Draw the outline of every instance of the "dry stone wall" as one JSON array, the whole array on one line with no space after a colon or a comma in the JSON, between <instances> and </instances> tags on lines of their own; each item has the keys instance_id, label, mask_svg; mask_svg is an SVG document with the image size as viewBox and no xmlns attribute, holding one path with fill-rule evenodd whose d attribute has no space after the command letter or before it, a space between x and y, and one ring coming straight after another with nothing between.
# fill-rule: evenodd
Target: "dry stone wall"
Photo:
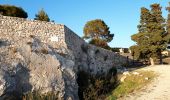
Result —
<instances>
[{"instance_id":1,"label":"dry stone wall","mask_svg":"<svg viewBox=\"0 0 170 100\"><path fill-rule=\"evenodd\" d=\"M43 91L47 92L54 89L56 91L57 89L60 93L60 98L64 97L65 99L70 97L74 100L78 100L78 85L76 81L77 76L76 75L78 71L83 70L88 72L92 74L100 74L107 73L111 67L117 67L127 62L127 58L118 54L116 54L110 51L88 44L71 30L64 25L41 21L31 20L21 18L11 17L4 16L0 15L0 45L2 40L7 41L9 48L5 43L1 48L1 44L0 47L0 57L5 53L8 57L2 56L4 63L0 58L0 64L5 66L9 64L14 69L16 68L12 64L17 56L12 58L13 55L9 55L11 51L15 54L17 53L21 54L19 59L17 63L23 62L30 71L31 78L28 79L28 83L32 86L29 90L33 90L34 89L39 88L43 89ZM1 96L7 88L0 89ZM17 88L9 91L16 91ZM8 84L13 84L10 80ZM20 80L22 84L22 78L18 80ZM55 79L56 76L60 78ZM8 80L4 80L4 85L6 81ZM56 70L59 73L55 73ZM27 93L28 89L25 89ZM12 46L13 50L10 49ZM19 75L21 77L25 77L20 75ZM8 64L5 62L8 61ZM18 85L14 84L13 86ZM1 74L0 79L1 81ZM0 70L1 72L1 67ZM1 88L1 83L0 86ZM52 83L52 88L51 86Z\"/></svg>"},{"instance_id":2,"label":"dry stone wall","mask_svg":"<svg viewBox=\"0 0 170 100\"><path fill-rule=\"evenodd\" d=\"M8 38L6 39L15 41L26 38L32 36L37 36L42 42L47 43L56 48L57 48L61 47L66 46L64 40L65 37L63 31L64 33L64 25L59 24L55 24L51 22L47 22L34 20L30 20L22 18L10 17L0 15L0 37L3 38Z\"/></svg>"},{"instance_id":3,"label":"dry stone wall","mask_svg":"<svg viewBox=\"0 0 170 100\"><path fill-rule=\"evenodd\" d=\"M73 53L75 57L75 62L76 64L75 69L80 70L84 70L91 73L96 74L101 74L106 73L108 72L110 68L115 67L119 67L127 63L127 58L126 56L122 56L118 54L114 53L111 51L98 47L88 44L81 38L68 28L65 25L64 29L65 37L65 41L67 45L67 46Z\"/></svg>"},{"instance_id":4,"label":"dry stone wall","mask_svg":"<svg viewBox=\"0 0 170 100\"><path fill-rule=\"evenodd\" d=\"M90 71L95 73L100 72L105 72L112 67L120 66L125 63L126 63L127 60L125 56L121 56L119 55L104 49L90 45L88 44L71 30L64 25L60 24L56 24L51 22L47 22L34 20L30 20L22 18L10 17L0 15L0 25L1 23L0 30L0 35L1 39L6 39L11 40L16 42L17 41L21 42L21 40L23 40L29 37L34 36L38 37L42 42L47 43L53 47L54 48L67 48L71 50L73 52L76 62L75 70L82 69L82 68ZM87 49L87 52L83 50L83 49Z\"/></svg>"}]
</instances>

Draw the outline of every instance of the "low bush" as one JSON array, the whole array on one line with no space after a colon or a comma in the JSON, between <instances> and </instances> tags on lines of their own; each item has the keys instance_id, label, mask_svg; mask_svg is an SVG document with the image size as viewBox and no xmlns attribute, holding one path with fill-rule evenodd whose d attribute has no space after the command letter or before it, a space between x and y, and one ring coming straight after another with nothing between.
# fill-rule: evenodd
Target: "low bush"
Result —
<instances>
[{"instance_id":1,"label":"low bush","mask_svg":"<svg viewBox=\"0 0 170 100\"><path fill-rule=\"evenodd\" d=\"M123 83L122 81L112 92L108 97L107 100L115 100L121 97L127 96L128 94L138 90L147 85L158 75L152 71L134 71L140 74L138 75L132 74L135 72L130 72L129 74L131 75L126 76L126 77Z\"/></svg>"},{"instance_id":2,"label":"low bush","mask_svg":"<svg viewBox=\"0 0 170 100\"><path fill-rule=\"evenodd\" d=\"M92 39L90 42L89 40L89 44L92 44L99 47L110 50L110 48L107 43L106 41L99 39Z\"/></svg>"},{"instance_id":3,"label":"low bush","mask_svg":"<svg viewBox=\"0 0 170 100\"><path fill-rule=\"evenodd\" d=\"M51 92L44 94L39 93L38 91L33 91L35 92L30 92L24 95L23 94L22 100L58 100L59 98L58 97L58 93Z\"/></svg>"},{"instance_id":4,"label":"low bush","mask_svg":"<svg viewBox=\"0 0 170 100\"><path fill-rule=\"evenodd\" d=\"M116 69L114 68L115 70L112 69L113 71L112 73L110 70L108 74L104 76L105 75L95 75L95 76L83 71L80 71L78 74L77 83L78 81L79 89L78 93L79 95L79 99L82 100L96 100L100 99L104 100L107 96L107 94L111 92L116 85L117 83L117 71L115 71Z\"/></svg>"}]
</instances>

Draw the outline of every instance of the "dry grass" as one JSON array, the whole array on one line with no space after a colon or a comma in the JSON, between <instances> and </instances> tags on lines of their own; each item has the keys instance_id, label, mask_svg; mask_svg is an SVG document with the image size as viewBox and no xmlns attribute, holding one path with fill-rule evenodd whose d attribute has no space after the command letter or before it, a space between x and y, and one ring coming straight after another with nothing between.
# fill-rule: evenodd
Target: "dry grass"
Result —
<instances>
[{"instance_id":1,"label":"dry grass","mask_svg":"<svg viewBox=\"0 0 170 100\"><path fill-rule=\"evenodd\" d=\"M124 82L120 83L112 92L112 93L108 98L108 100L116 100L116 98L118 98L128 95L128 94L138 90L150 83L157 75L152 71L134 71L139 73L139 75L137 75L131 74L134 72L130 72L130 75L127 75L126 80L125 78Z\"/></svg>"}]
</instances>

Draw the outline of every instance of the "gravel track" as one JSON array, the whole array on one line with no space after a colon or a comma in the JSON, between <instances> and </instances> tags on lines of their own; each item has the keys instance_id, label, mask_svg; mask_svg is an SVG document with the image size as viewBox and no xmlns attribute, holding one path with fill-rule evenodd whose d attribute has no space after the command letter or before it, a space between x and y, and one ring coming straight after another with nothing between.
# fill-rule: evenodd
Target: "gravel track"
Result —
<instances>
[{"instance_id":1,"label":"gravel track","mask_svg":"<svg viewBox=\"0 0 170 100\"><path fill-rule=\"evenodd\" d=\"M154 65L156 66L151 66L140 69L143 70L150 70L155 72L159 74L159 76L155 79L154 80L152 83L145 87L143 88L145 89L141 89L141 91L133 93L125 97L120 99L121 100L170 100L170 65Z\"/></svg>"}]
</instances>

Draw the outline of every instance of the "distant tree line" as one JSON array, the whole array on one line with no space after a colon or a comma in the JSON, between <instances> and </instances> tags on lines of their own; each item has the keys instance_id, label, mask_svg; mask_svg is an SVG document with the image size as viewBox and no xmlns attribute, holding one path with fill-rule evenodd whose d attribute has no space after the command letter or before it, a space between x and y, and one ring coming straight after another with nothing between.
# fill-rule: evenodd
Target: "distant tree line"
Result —
<instances>
[{"instance_id":1,"label":"distant tree line","mask_svg":"<svg viewBox=\"0 0 170 100\"><path fill-rule=\"evenodd\" d=\"M164 19L162 15L162 7L160 6L161 5L156 3L151 5L150 4L150 9L148 9L144 7L141 8L140 22L138 26L138 33L135 34L131 36L131 38L135 43L136 41L136 45L131 46L130 48L134 57L137 59L141 59L150 60L151 65L154 65L156 60L159 59L161 65L163 63L162 60L162 56L161 52L165 50L167 46L167 45L170 41L170 6L165 9L169 12L167 20Z\"/></svg>"}]
</instances>

